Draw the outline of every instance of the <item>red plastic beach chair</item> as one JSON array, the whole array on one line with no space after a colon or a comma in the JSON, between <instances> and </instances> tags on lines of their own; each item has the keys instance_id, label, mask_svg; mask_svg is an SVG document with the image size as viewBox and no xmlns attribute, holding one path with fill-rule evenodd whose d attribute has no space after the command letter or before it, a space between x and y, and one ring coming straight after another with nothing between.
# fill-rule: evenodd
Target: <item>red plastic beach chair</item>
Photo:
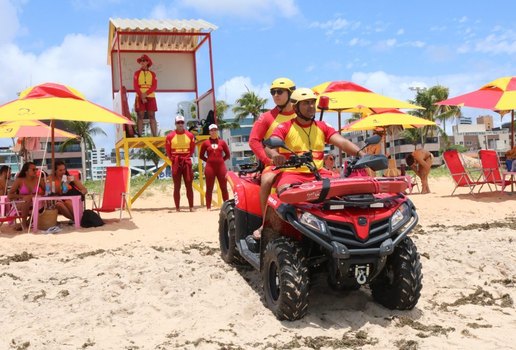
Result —
<instances>
[{"instance_id":1,"label":"red plastic beach chair","mask_svg":"<svg viewBox=\"0 0 516 350\"><path fill-rule=\"evenodd\" d=\"M501 186L504 182L500 170L500 163L499 158L495 150L479 150L479 156L482 167L482 174L486 183ZM510 184L515 182L513 181L508 181L505 181L505 185Z\"/></svg>"},{"instance_id":2,"label":"red plastic beach chair","mask_svg":"<svg viewBox=\"0 0 516 350\"><path fill-rule=\"evenodd\" d=\"M470 189L469 193L473 193L474 188L478 185L481 185L479 192L483 186L483 185L487 183L490 189L489 183L485 181L480 181L480 177L476 180L472 180L469 174L466 170L462 161L460 155L457 150L448 150L443 153L443 158L448 169L455 183L455 188L451 194L452 196L458 187L467 187Z\"/></svg>"},{"instance_id":3,"label":"red plastic beach chair","mask_svg":"<svg viewBox=\"0 0 516 350\"><path fill-rule=\"evenodd\" d=\"M113 212L119 209L120 213L120 221L124 209L128 211L131 219L132 217L131 212L127 203L126 194L127 196L128 177L129 171L128 167L117 166L115 167L107 167L103 194L101 206L98 206L93 196L93 210L99 212Z\"/></svg>"}]
</instances>

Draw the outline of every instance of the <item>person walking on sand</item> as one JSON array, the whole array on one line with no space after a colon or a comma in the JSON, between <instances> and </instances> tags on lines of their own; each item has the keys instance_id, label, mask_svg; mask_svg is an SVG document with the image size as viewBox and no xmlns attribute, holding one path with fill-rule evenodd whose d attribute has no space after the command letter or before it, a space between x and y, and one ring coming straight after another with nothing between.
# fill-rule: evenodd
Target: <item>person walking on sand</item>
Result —
<instances>
[{"instance_id":1,"label":"person walking on sand","mask_svg":"<svg viewBox=\"0 0 516 350\"><path fill-rule=\"evenodd\" d=\"M422 194L430 193L428 179L433 161L433 155L428 151L424 149L419 149L406 156L405 160L407 164L416 174L421 179L422 185Z\"/></svg>"},{"instance_id":2,"label":"person walking on sand","mask_svg":"<svg viewBox=\"0 0 516 350\"><path fill-rule=\"evenodd\" d=\"M165 147L166 153L172 164L172 175L174 187L174 200L176 211L180 211L180 196L181 180L184 180L189 207L190 212L194 211L193 204L193 188L192 184L193 180L192 158L195 148L195 138L193 134L185 129L185 121L183 115L176 115L175 122L176 129L172 131L166 136Z\"/></svg>"},{"instance_id":3,"label":"person walking on sand","mask_svg":"<svg viewBox=\"0 0 516 350\"><path fill-rule=\"evenodd\" d=\"M224 162L230 158L230 152L226 142L218 137L218 128L216 124L211 124L209 127L209 133L210 137L202 143L199 156L202 160L206 162L205 170L206 188L206 192L205 196L207 209L211 210L212 195L215 179L217 178L222 197L225 202L229 198L226 179L227 168Z\"/></svg>"},{"instance_id":4,"label":"person walking on sand","mask_svg":"<svg viewBox=\"0 0 516 350\"><path fill-rule=\"evenodd\" d=\"M271 110L262 114L254 124L249 137L249 146L258 160L262 162L265 168L262 172L260 182L260 205L263 214L266 207L267 200L278 172L272 170L272 160L268 155L262 142L270 137L277 126L281 123L289 120L295 117L294 111L290 102L290 98L293 92L296 89L295 84L292 80L282 77L274 80L270 87L270 92L276 106ZM254 236L259 238L262 228L262 226L255 231Z\"/></svg>"},{"instance_id":5,"label":"person walking on sand","mask_svg":"<svg viewBox=\"0 0 516 350\"><path fill-rule=\"evenodd\" d=\"M138 136L143 137L143 122L146 112L149 119L152 136L157 136L157 126L155 117L155 113L157 110L157 104L155 96L155 91L157 88L157 78L155 73L149 69L153 63L149 56L144 54L137 59L137 61L140 65L140 69L135 72L133 78L133 85L136 93L135 104L135 110L137 113L137 122Z\"/></svg>"}]
</instances>

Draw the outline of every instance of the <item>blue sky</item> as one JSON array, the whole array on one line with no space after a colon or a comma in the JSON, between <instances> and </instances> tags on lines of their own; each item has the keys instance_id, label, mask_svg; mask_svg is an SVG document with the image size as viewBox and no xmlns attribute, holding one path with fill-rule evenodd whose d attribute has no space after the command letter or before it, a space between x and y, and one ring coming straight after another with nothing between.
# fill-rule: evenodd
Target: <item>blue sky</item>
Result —
<instances>
[{"instance_id":1,"label":"blue sky","mask_svg":"<svg viewBox=\"0 0 516 350\"><path fill-rule=\"evenodd\" d=\"M31 85L51 81L71 85L84 93L87 98L108 108L112 107L110 68L107 64L107 35L109 18L158 18L203 19L219 27L212 33L216 97L231 104L248 88L267 98L269 83L278 76L285 76L294 80L298 86L310 87L329 80L350 80L381 94L404 100L414 98L410 86L426 87L438 84L450 87L450 97L473 90L498 77L516 75L516 30L514 16L516 4L511 1L492 0L488 2L435 0L430 2L398 1L230 0L178 0L174 1L82 0L60 1L0 0L0 104L16 98L16 93ZM184 94L162 94L158 96L159 110L157 116L163 130L171 128L177 102L191 97ZM114 146L112 125L101 125L111 136L95 138L98 146L110 149ZM474 117L487 111L464 109L465 114ZM495 116L495 125L500 124L500 118Z\"/></svg>"}]
</instances>

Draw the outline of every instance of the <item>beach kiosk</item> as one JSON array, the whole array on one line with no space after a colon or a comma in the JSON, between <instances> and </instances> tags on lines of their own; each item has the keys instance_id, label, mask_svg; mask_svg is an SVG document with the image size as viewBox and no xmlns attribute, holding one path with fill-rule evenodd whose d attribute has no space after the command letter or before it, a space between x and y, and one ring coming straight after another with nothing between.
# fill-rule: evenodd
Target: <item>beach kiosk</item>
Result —
<instances>
[{"instance_id":1,"label":"beach kiosk","mask_svg":"<svg viewBox=\"0 0 516 350\"><path fill-rule=\"evenodd\" d=\"M128 93L134 93L133 84L133 75L137 68L136 60L143 54L149 55L153 61L152 69L158 77L157 93L195 93L194 105L195 111L190 118L204 119L212 110L216 119L216 105L215 101L211 33L217 26L203 20L149 19L110 19L109 24L108 53L108 63L111 67L114 110L130 119L134 99L128 100ZM128 125L116 125L116 165L130 166L130 149L149 148L165 162L146 183L128 201L130 207L135 201L171 162L162 150L165 144L165 136L155 137L133 137ZM199 180L193 183L194 190L200 194L200 203L204 206L204 186L202 162L198 161ZM200 144L210 136L198 134L196 138L199 152ZM200 86L206 87L206 91L199 91ZM171 118L171 126L174 116L166 116Z\"/></svg>"}]
</instances>

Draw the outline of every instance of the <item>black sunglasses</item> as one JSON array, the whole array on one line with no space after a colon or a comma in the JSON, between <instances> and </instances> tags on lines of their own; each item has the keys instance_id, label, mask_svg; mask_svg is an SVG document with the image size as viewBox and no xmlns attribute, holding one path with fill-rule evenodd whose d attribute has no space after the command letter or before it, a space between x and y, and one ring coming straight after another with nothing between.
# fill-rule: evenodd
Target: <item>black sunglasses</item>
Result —
<instances>
[{"instance_id":1,"label":"black sunglasses","mask_svg":"<svg viewBox=\"0 0 516 350\"><path fill-rule=\"evenodd\" d=\"M286 90L280 89L271 89L270 92L272 96L277 95L282 95L285 91Z\"/></svg>"},{"instance_id":2,"label":"black sunglasses","mask_svg":"<svg viewBox=\"0 0 516 350\"><path fill-rule=\"evenodd\" d=\"M182 121L177 121L176 124L183 124L186 122Z\"/></svg>"}]
</instances>

